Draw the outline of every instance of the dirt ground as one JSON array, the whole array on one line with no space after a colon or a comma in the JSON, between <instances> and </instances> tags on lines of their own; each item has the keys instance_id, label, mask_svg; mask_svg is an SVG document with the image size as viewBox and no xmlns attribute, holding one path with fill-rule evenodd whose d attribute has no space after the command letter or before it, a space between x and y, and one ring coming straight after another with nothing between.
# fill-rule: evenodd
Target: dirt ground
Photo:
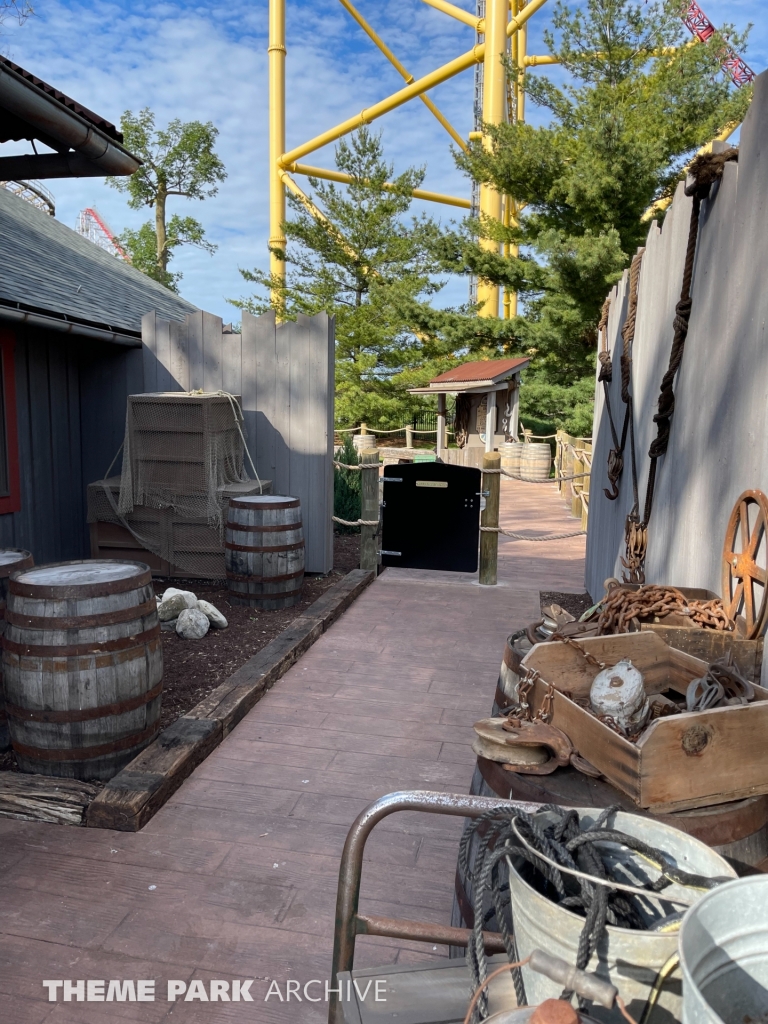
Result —
<instances>
[{"instance_id":1,"label":"dirt ground","mask_svg":"<svg viewBox=\"0 0 768 1024\"><path fill-rule=\"evenodd\" d=\"M540 605L542 610L553 603L560 605L563 609L578 618L594 604L588 593L580 594L553 592L540 592Z\"/></svg>"},{"instance_id":2,"label":"dirt ground","mask_svg":"<svg viewBox=\"0 0 768 1024\"><path fill-rule=\"evenodd\" d=\"M225 630L210 629L204 639L193 641L184 641L173 631L162 632L164 673L161 727L166 727L197 704L236 670L274 638L342 576L359 566L360 534L336 535L334 542L334 568L327 576L309 575L305 577L300 601L291 608L269 611L229 604L227 587L207 580L156 579L154 583L156 594L162 594L167 587L192 590L197 596L214 604L227 618L229 625ZM0 771L17 770L12 751L0 755Z\"/></svg>"}]
</instances>

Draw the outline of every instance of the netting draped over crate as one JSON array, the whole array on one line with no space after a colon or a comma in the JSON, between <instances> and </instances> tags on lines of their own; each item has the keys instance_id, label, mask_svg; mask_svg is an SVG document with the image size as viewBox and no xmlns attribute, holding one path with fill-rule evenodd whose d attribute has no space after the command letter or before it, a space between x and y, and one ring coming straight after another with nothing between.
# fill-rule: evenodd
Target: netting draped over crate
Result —
<instances>
[{"instance_id":1,"label":"netting draped over crate","mask_svg":"<svg viewBox=\"0 0 768 1024\"><path fill-rule=\"evenodd\" d=\"M223 534L229 497L261 492L261 482L250 478L244 467L244 456L247 452L239 398L223 393L193 393L174 392L128 396L121 477L102 481L88 489L88 522L111 522L126 527L143 546L167 562L194 575L210 576L211 562L221 560L221 573L223 577Z\"/></svg>"},{"instance_id":2,"label":"netting draped over crate","mask_svg":"<svg viewBox=\"0 0 768 1024\"><path fill-rule=\"evenodd\" d=\"M216 394L161 393L129 396L127 409L119 506L121 513L131 512L136 505L159 509L172 508L181 515L206 518L212 527L222 528L223 518L218 489L228 484L248 481L244 468L244 436L238 422L242 415L238 400Z\"/></svg>"}]
</instances>

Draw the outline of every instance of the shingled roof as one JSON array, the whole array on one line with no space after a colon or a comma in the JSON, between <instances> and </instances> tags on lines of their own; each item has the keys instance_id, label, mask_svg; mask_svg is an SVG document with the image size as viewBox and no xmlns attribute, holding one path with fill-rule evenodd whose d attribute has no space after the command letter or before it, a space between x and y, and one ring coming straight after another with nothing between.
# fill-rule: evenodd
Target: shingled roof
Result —
<instances>
[{"instance_id":1,"label":"shingled roof","mask_svg":"<svg viewBox=\"0 0 768 1024\"><path fill-rule=\"evenodd\" d=\"M0 319L7 319L15 308L74 323L71 332L76 334L78 323L117 332L140 336L142 315L155 309L164 319L181 320L196 307L55 219L0 187Z\"/></svg>"}]
</instances>

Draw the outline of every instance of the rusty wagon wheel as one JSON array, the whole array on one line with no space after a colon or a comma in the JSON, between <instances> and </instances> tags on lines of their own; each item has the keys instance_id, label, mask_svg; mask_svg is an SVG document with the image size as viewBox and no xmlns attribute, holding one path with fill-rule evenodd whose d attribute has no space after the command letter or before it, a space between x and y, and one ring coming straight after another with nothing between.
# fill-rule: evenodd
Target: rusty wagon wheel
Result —
<instances>
[{"instance_id":1,"label":"rusty wagon wheel","mask_svg":"<svg viewBox=\"0 0 768 1024\"><path fill-rule=\"evenodd\" d=\"M763 492L756 490L747 490L740 495L733 508L726 531L723 551L722 574L722 599L727 614L732 620L743 619L746 639L753 639L760 635L768 617L768 498Z\"/></svg>"}]
</instances>

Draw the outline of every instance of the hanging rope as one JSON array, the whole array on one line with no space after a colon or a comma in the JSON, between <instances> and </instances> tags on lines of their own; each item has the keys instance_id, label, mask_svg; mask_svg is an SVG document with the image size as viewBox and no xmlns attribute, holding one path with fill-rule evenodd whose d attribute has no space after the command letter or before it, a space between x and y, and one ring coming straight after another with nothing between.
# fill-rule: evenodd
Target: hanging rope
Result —
<instances>
[{"instance_id":1,"label":"hanging rope","mask_svg":"<svg viewBox=\"0 0 768 1024\"><path fill-rule=\"evenodd\" d=\"M598 379L602 381L612 437L613 446L609 452L607 472L610 487L603 490L608 500L616 500L619 495L618 483L624 469L624 452L629 429L632 442L632 462L634 471L636 467L633 443L634 437L630 390L631 348L634 337L637 310L639 277L644 248L633 258L630 268L628 312L622 329L623 348L621 358L621 396L625 406L625 413L620 440L612 414L609 385L612 381L612 363L607 350L606 330L610 306L610 297L604 304L599 325L601 348L599 355L601 367Z\"/></svg>"},{"instance_id":2,"label":"hanging rope","mask_svg":"<svg viewBox=\"0 0 768 1024\"><path fill-rule=\"evenodd\" d=\"M627 518L625 527L626 557L621 562L630 572L625 582L641 583L645 581L644 565L647 548L647 528L652 515L658 459L667 452L675 404L674 381L682 361L687 337L692 306L691 289L697 243L701 202L709 197L712 185L722 177L725 163L738 160L738 148L731 147L723 152L702 154L693 161L688 174L693 180L685 189L685 194L693 198L680 299L677 304L673 324L674 332L668 367L661 381L657 413L653 416L658 430L649 448L650 465L642 521L639 521L639 511L636 507Z\"/></svg>"}]
</instances>

